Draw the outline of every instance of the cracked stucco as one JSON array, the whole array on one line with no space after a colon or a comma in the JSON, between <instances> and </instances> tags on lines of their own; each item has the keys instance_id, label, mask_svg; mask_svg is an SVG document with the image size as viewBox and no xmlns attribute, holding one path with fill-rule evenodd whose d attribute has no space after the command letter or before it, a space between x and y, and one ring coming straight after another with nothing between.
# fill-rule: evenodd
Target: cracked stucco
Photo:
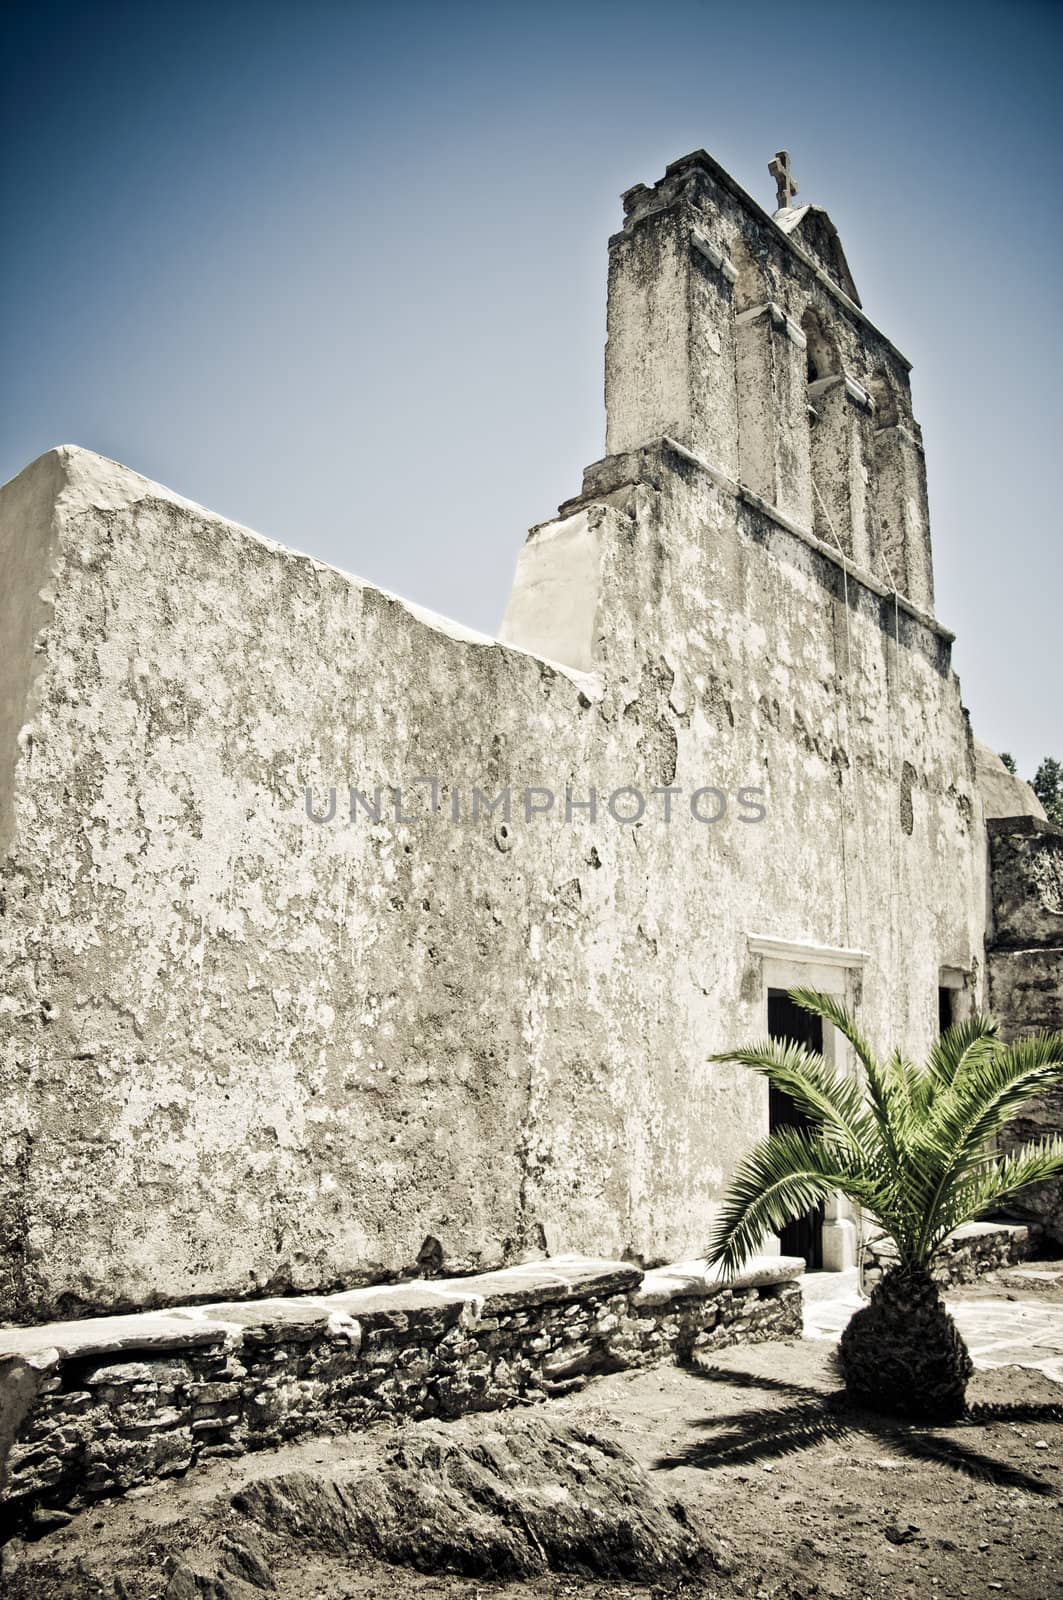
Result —
<instances>
[{"instance_id":1,"label":"cracked stucco","mask_svg":"<svg viewBox=\"0 0 1063 1600\"><path fill-rule=\"evenodd\" d=\"M934 621L922 454L903 357L702 152L628 196L628 221L611 243L606 458L586 471L583 493L528 536L500 644L242 529L86 450L50 451L0 492L0 835L2 882L0 1317L7 1321L290 1289L320 1292L433 1265L454 1273L563 1249L661 1262L701 1252L728 1172L767 1124L764 1083L705 1057L766 1027L764 969L749 934L865 952L859 1014L872 1039L922 1054L936 1026L939 968L961 969L979 999L985 912L985 845L972 748L946 634ZM303 808L307 784L322 815L333 787L397 785L434 772L449 786L595 788L764 789L764 822L660 820L482 818L476 826L422 819L313 823ZM809 388L808 339L831 383ZM830 524L814 502L813 471L825 475ZM849 566L824 550L835 523Z\"/></svg>"},{"instance_id":2,"label":"cracked stucco","mask_svg":"<svg viewBox=\"0 0 1063 1600\"><path fill-rule=\"evenodd\" d=\"M869 949L867 1025L925 1032L937 963L970 957L979 862L949 785L965 781L966 735L954 681L929 639L897 651L872 598L843 625L811 551L778 551L742 535L711 487L673 472L643 495L636 539L619 511L607 508L597 576L602 641L593 677L439 624L389 595L260 539L89 453L67 448L44 457L3 493L4 537L39 553L17 602L42 608L14 690L22 736L8 748L14 824L4 870L3 1106L5 1311L13 1318L276 1289L321 1289L409 1270L432 1235L449 1270L493 1264L542 1246L679 1258L701 1248L722 1180L764 1119L763 1086L704 1057L759 1024L756 995L743 988L746 931L765 928ZM454 783L589 784L765 785L770 815L762 826L515 820L501 848L494 824L309 822L303 785L395 783L430 771ZM896 885L909 907L890 985L889 864L879 846L898 802L889 766L902 746L919 777ZM853 652L844 693L838 670L846 635ZM903 692L888 709L889 673L903 673ZM843 841L851 879L843 895L837 855ZM859 786L838 777L839 745Z\"/></svg>"}]
</instances>

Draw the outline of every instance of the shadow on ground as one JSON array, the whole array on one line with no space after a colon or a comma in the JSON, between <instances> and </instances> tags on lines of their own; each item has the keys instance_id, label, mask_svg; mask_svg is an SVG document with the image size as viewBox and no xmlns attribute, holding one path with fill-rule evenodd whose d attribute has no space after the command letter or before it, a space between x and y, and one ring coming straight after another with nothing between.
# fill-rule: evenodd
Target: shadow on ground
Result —
<instances>
[{"instance_id":1,"label":"shadow on ground","mask_svg":"<svg viewBox=\"0 0 1063 1600\"><path fill-rule=\"evenodd\" d=\"M849 1405L842 1390L832 1392L730 1367L691 1365L686 1371L706 1382L787 1399L789 1404L712 1415L690 1425L711 1436L690 1442L677 1452L659 1457L651 1464L656 1471L685 1467L709 1470L725 1466L752 1466L805 1451L829 1441L844 1441L858 1434L870 1435L904 1456L949 1468L966 1476L1003 1487L1055 1498L1053 1486L975 1447L979 1432L994 1424L1034 1424L1063 1422L1063 1404L974 1404L964 1418L941 1427L923 1427Z\"/></svg>"}]
</instances>

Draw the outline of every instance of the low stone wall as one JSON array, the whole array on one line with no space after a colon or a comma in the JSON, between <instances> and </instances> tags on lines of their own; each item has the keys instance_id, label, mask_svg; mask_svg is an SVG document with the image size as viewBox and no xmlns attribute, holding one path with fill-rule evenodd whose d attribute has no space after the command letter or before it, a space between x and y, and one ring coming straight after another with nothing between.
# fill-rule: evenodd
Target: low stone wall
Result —
<instances>
[{"instance_id":1,"label":"low stone wall","mask_svg":"<svg viewBox=\"0 0 1063 1600\"><path fill-rule=\"evenodd\" d=\"M990 851L993 912L992 936L987 947L988 1003L1000 1021L1002 1037L1009 1040L1063 1030L1063 829L1037 816L996 817L987 822ZM1001 1132L997 1142L1002 1153L1009 1155L1028 1142L1063 1133L1063 1091L1056 1091L1031 1102ZM1015 1214L1040 1229L1049 1245L1063 1247L1063 1182L1055 1181L1024 1189L1011 1201Z\"/></svg>"},{"instance_id":2,"label":"low stone wall","mask_svg":"<svg viewBox=\"0 0 1063 1600\"><path fill-rule=\"evenodd\" d=\"M404 1418L449 1417L540 1400L582 1384L589 1375L690 1357L735 1343L801 1334L800 1259L762 1258L726 1285L693 1263L646 1273L626 1263L567 1257L458 1280L413 1282L324 1296L211 1305L0 1331L0 1485L5 1489L8 1525L20 1526L52 1508L77 1505L191 1468L196 1462L275 1446L283 1441Z\"/></svg>"},{"instance_id":3,"label":"low stone wall","mask_svg":"<svg viewBox=\"0 0 1063 1600\"><path fill-rule=\"evenodd\" d=\"M971 1282L989 1271L1027 1259L1033 1252L1035 1241L1031 1229L1024 1225L1006 1223L978 1222L965 1225L955 1231L949 1240L946 1251L940 1256L934 1270L934 1277L943 1286ZM896 1257L891 1241L880 1239L869 1242L865 1249L864 1284L869 1291L874 1286Z\"/></svg>"}]
</instances>

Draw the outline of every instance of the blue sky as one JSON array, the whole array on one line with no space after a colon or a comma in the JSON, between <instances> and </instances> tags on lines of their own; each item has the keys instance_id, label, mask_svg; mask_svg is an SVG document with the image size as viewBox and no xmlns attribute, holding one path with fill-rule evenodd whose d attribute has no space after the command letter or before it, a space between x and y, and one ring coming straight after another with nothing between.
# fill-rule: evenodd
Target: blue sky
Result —
<instances>
[{"instance_id":1,"label":"blue sky","mask_svg":"<svg viewBox=\"0 0 1063 1600\"><path fill-rule=\"evenodd\" d=\"M601 456L606 237L620 225L619 193L693 148L707 147L763 205L774 204L766 164L777 147L790 148L802 196L830 209L869 314L910 358L928 457L940 617L959 634L955 657L977 732L1030 772L1044 753L1063 755L1060 620L1060 181L1063 6L1034 0L1005 4L630 3L367 5L321 0L60 6L43 1L6 7L2 351L6 396L0 479L59 441L107 453L221 513L491 633L498 627L523 532L578 488L582 466Z\"/></svg>"}]
</instances>

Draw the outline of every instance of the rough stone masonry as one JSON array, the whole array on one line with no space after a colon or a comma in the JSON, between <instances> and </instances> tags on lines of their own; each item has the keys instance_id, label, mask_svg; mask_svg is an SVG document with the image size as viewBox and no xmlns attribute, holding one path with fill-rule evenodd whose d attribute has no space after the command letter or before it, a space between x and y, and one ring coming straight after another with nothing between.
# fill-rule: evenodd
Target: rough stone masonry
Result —
<instances>
[{"instance_id":1,"label":"rough stone masonry","mask_svg":"<svg viewBox=\"0 0 1063 1600\"><path fill-rule=\"evenodd\" d=\"M466 1273L565 1250L656 1263L701 1252L729 1172L768 1123L767 1087L752 1075L706 1063L709 1053L766 1028L768 991L803 981L846 997L872 1039L921 1054L938 1026L943 986L958 1016L985 997L986 838L975 756L945 628L935 617L923 455L905 358L863 311L833 223L814 205L767 214L703 151L630 191L609 254L606 457L587 470L581 492L527 538L499 640L479 636L236 526L111 462L71 446L47 452L0 492L0 847L3 851L0 1318L19 1324L199 1301L341 1290L414 1273ZM821 1223L827 1265L854 1260L854 1223L839 1202ZM515 804L472 815L473 790Z\"/></svg>"},{"instance_id":2,"label":"rough stone masonry","mask_svg":"<svg viewBox=\"0 0 1063 1600\"><path fill-rule=\"evenodd\" d=\"M800 1259L758 1260L727 1284L697 1263L646 1274L628 1263L562 1257L493 1274L364 1289L337 1295L211 1305L0 1331L0 1486L5 1506L0 1531L32 1526L48 1508L76 1506L187 1470L197 1463L272 1447L284 1441L387 1421L493 1411L567 1392L593 1375L701 1355L736 1343L791 1336L801 1331Z\"/></svg>"}]
</instances>

